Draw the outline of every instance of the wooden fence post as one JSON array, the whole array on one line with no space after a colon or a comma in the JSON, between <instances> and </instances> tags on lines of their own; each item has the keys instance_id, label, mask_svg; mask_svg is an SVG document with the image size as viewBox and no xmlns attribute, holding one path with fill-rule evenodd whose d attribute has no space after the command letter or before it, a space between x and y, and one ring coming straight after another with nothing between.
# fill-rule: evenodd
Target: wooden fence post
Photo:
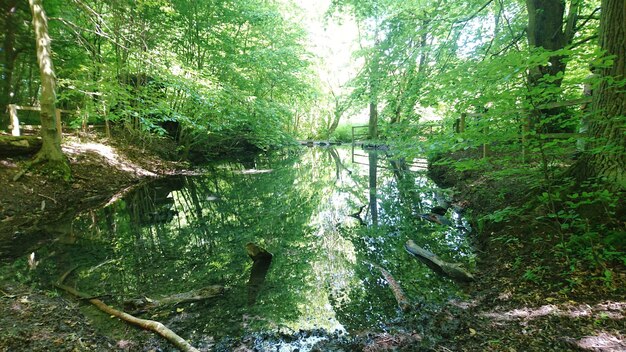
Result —
<instances>
[{"instance_id":1,"label":"wooden fence post","mask_svg":"<svg viewBox=\"0 0 626 352\"><path fill-rule=\"evenodd\" d=\"M483 159L486 158L489 151L489 146L487 138L488 138L489 130L489 125L487 122L482 128L482 132L483 136L487 141L483 143L482 149L483 149L482 157ZM481 122L485 122L485 117L489 118L488 117L483 115L483 121Z\"/></svg>"},{"instance_id":2,"label":"wooden fence post","mask_svg":"<svg viewBox=\"0 0 626 352\"><path fill-rule=\"evenodd\" d=\"M355 127L353 126L351 126L351 132L352 144L354 147L355 143Z\"/></svg>"},{"instance_id":3,"label":"wooden fence post","mask_svg":"<svg viewBox=\"0 0 626 352\"><path fill-rule=\"evenodd\" d=\"M526 151L528 139L528 135L530 131L530 117L524 112L523 111L522 128L522 163L526 163L526 157L527 151Z\"/></svg>"},{"instance_id":4,"label":"wooden fence post","mask_svg":"<svg viewBox=\"0 0 626 352\"><path fill-rule=\"evenodd\" d=\"M8 107L10 116L11 124L10 126L9 126L12 131L12 135L15 136L20 136L20 128L19 121L17 113L17 108L15 104L9 104Z\"/></svg>"},{"instance_id":5,"label":"wooden fence post","mask_svg":"<svg viewBox=\"0 0 626 352\"><path fill-rule=\"evenodd\" d=\"M460 117L459 130L460 133L462 133L465 131L466 123L466 119L467 113L462 113Z\"/></svg>"}]
</instances>

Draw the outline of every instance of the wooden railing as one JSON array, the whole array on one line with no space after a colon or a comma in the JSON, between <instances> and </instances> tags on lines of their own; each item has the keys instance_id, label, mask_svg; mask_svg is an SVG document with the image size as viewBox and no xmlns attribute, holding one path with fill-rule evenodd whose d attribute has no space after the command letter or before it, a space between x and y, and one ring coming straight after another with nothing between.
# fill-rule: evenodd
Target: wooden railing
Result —
<instances>
[{"instance_id":1,"label":"wooden railing","mask_svg":"<svg viewBox=\"0 0 626 352\"><path fill-rule=\"evenodd\" d=\"M510 110L499 113L502 115L509 115L518 113L521 111L524 117L522 124L522 132L520 137L522 145L522 160L526 160L526 147L530 136L531 128L531 115L527 109L518 109L516 110ZM593 102L591 97L585 97L579 99L542 104L534 107L534 110L543 110L586 104ZM455 124L455 128L456 132L461 133L465 131L466 127L466 117L474 117L479 118L485 115L485 113L462 113ZM536 136L542 139L562 139L573 138L583 136L581 133L537 133ZM483 159L487 156L489 146L484 142L482 149ZM487 128L485 128L484 133L488 132Z\"/></svg>"},{"instance_id":2,"label":"wooden railing","mask_svg":"<svg viewBox=\"0 0 626 352\"><path fill-rule=\"evenodd\" d=\"M367 125L362 125L360 126L352 126L351 128L351 132L352 144L353 146L356 142L358 137L362 136L365 137L367 136L367 132L363 133L360 133L360 134L357 132L356 131L360 129L367 129L370 127Z\"/></svg>"},{"instance_id":3,"label":"wooden railing","mask_svg":"<svg viewBox=\"0 0 626 352\"><path fill-rule=\"evenodd\" d=\"M19 136L21 135L19 118L17 112L19 110L36 111L41 112L41 107L21 106L13 104L9 104L8 109L10 117L10 123L9 128L13 136ZM57 132L62 139L62 134L61 113L74 113L74 111L65 110L61 109L55 109L55 121Z\"/></svg>"},{"instance_id":4,"label":"wooden railing","mask_svg":"<svg viewBox=\"0 0 626 352\"><path fill-rule=\"evenodd\" d=\"M26 106L22 106L14 104L10 104L7 108L10 116L10 123L9 128L13 136L20 136L23 130L30 131L40 128L40 125L21 125L19 120L18 113L19 110L34 111L41 112L41 107ZM63 124L61 118L61 114L76 114L80 112L80 110L75 111L60 109L55 109L55 123L57 132L60 138L62 139ZM87 124L86 115L82 123L82 129L85 133L88 129L95 128L104 128L107 137L111 136L107 120L104 125L100 124Z\"/></svg>"}]
</instances>

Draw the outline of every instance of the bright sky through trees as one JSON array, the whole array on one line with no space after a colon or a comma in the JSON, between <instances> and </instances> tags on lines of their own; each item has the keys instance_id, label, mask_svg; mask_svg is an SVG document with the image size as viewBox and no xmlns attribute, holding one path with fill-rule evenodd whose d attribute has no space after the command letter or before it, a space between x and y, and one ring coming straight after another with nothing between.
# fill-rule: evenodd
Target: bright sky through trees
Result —
<instances>
[{"instance_id":1,"label":"bright sky through trees","mask_svg":"<svg viewBox=\"0 0 626 352\"><path fill-rule=\"evenodd\" d=\"M302 9L302 22L309 35L308 47L318 58L317 71L325 84L330 84L333 89L337 89L354 75L356 67L352 54L358 47L357 39L358 35L356 23L349 16L338 15L328 19L325 15L331 0L295 0L296 4Z\"/></svg>"}]
</instances>

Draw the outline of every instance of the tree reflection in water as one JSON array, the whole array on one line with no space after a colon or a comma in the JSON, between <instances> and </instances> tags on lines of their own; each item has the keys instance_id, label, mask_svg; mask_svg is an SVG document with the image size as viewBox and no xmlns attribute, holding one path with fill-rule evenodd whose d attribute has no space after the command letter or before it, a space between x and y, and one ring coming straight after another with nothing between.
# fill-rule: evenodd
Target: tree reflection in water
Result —
<instances>
[{"instance_id":1,"label":"tree reflection in water","mask_svg":"<svg viewBox=\"0 0 626 352\"><path fill-rule=\"evenodd\" d=\"M375 265L384 266L396 279L413 302L441 302L458 294L456 286L413 260L402 250L405 240L414 239L443 258L455 262L471 262L472 257L464 238L452 230L419 220L416 214L432 205L435 186L422 174L409 172L402 162L374 151L353 162L349 149L310 148L259 156L252 162L223 161L206 166L204 175L170 177L140 186L121 200L99 211L77 218L71 227L76 240L70 243L58 242L40 251L49 259L37 268L39 275L56 275L71 265L81 264L75 280L82 290L95 295L106 294L118 301L137 296L164 296L217 284L226 285L224 297L184 307L185 317L174 320L178 331L194 331L196 336L233 337L255 331L294 331L311 329L336 330L352 332L364 329L380 329L400 315L396 301ZM270 270L265 270L264 283L255 289L254 304L249 304L248 286L253 266L243 246L251 241L273 253ZM365 227L349 216L365 204L367 209Z\"/></svg>"}]
</instances>

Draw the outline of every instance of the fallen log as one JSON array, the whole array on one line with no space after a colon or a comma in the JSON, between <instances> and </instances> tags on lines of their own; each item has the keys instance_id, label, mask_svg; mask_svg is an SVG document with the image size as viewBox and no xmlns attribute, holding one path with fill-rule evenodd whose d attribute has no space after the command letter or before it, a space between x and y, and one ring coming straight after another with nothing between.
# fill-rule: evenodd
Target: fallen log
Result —
<instances>
[{"instance_id":1,"label":"fallen log","mask_svg":"<svg viewBox=\"0 0 626 352\"><path fill-rule=\"evenodd\" d=\"M224 292L224 287L220 285L212 285L195 290L175 294L157 299L152 299L147 297L143 297L127 300L123 302L124 308L136 314L151 310L158 309L184 303L189 303L201 301L216 297Z\"/></svg>"},{"instance_id":2,"label":"fallen log","mask_svg":"<svg viewBox=\"0 0 626 352\"><path fill-rule=\"evenodd\" d=\"M114 316L127 322L140 327L157 333L166 339L180 350L186 352L199 352L199 350L192 346L184 339L168 328L163 324L157 321L138 318L122 311L112 308L100 300L77 290L64 284L65 278L76 268L73 268L61 276L54 286L59 288L79 298L87 300L101 311Z\"/></svg>"},{"instance_id":3,"label":"fallen log","mask_svg":"<svg viewBox=\"0 0 626 352\"><path fill-rule=\"evenodd\" d=\"M381 267L382 266L375 265L381 272L383 276L387 282L395 297L398 303L398 304L402 311L407 311L412 307L409 300L399 284L388 271Z\"/></svg>"},{"instance_id":4,"label":"fallen log","mask_svg":"<svg viewBox=\"0 0 626 352\"><path fill-rule=\"evenodd\" d=\"M32 155L36 153L40 150L42 145L42 141L40 137L34 136L12 136L0 135L0 156L3 157L19 156L28 155Z\"/></svg>"},{"instance_id":5,"label":"fallen log","mask_svg":"<svg viewBox=\"0 0 626 352\"><path fill-rule=\"evenodd\" d=\"M408 240L405 245L405 250L417 258L438 274L446 276L454 280L461 281L473 281L474 279L473 275L467 271L458 263L449 263L439 258L438 256L431 252L418 246L413 240Z\"/></svg>"}]
</instances>

